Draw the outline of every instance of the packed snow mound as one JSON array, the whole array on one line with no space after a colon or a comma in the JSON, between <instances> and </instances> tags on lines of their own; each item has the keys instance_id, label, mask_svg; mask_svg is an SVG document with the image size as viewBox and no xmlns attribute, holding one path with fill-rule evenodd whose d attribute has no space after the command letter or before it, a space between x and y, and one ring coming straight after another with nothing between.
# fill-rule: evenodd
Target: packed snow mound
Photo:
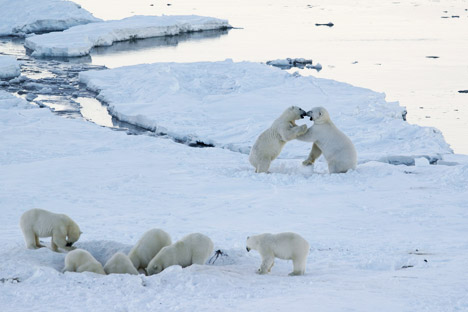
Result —
<instances>
[{"instance_id":1,"label":"packed snow mound","mask_svg":"<svg viewBox=\"0 0 468 312\"><path fill-rule=\"evenodd\" d=\"M20 75L20 67L18 62L15 57L12 56L0 55L0 79L7 79L16 77Z\"/></svg>"},{"instance_id":2,"label":"packed snow mound","mask_svg":"<svg viewBox=\"0 0 468 312\"><path fill-rule=\"evenodd\" d=\"M24 36L29 33L56 31L63 30L77 25L100 21L100 19L96 18L90 13L73 2L60 0L0 0L0 36Z\"/></svg>"},{"instance_id":3,"label":"packed snow mound","mask_svg":"<svg viewBox=\"0 0 468 312\"><path fill-rule=\"evenodd\" d=\"M154 37L176 35L181 33L198 31L231 28L227 20L193 15L179 16L134 16L119 20L114 20L73 27L63 32L59 32L40 35L27 38L25 42L25 46L33 51L32 55L39 56L53 56L72 57L81 56L89 54L91 49L96 46L110 46L113 42Z\"/></svg>"},{"instance_id":4,"label":"packed snow mound","mask_svg":"<svg viewBox=\"0 0 468 312\"><path fill-rule=\"evenodd\" d=\"M124 121L152 130L165 133L182 140L200 141L247 154L259 134L270 126L273 121L290 105L298 105L306 111L316 106L326 106L334 123L351 138L357 148L359 161L380 160L390 156L430 156L452 153L439 130L409 124L402 119L404 108L395 103L385 102L385 94L331 80L295 75L263 64L246 62L236 63L229 60L221 62L178 63L165 63L145 64L100 71L88 71L80 74L80 81L99 94L98 98L109 104L110 113ZM312 146L308 143L292 141L283 149L282 157L305 158ZM309 126L313 123L305 119L298 122Z\"/></svg>"}]
</instances>

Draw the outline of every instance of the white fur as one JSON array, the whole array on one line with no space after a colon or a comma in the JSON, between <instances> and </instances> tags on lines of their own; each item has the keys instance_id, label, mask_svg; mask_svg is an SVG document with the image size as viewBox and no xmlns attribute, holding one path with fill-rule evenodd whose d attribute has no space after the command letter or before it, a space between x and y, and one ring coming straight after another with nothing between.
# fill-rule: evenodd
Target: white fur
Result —
<instances>
[{"instance_id":1,"label":"white fur","mask_svg":"<svg viewBox=\"0 0 468 312\"><path fill-rule=\"evenodd\" d=\"M250 152L249 161L255 168L255 173L268 172L271 162L278 157L286 142L290 141L305 133L307 130L307 125L297 126L294 121L300 119L305 115L305 111L295 106L291 106L283 112L281 116L273 122L270 128L261 133L254 144Z\"/></svg>"},{"instance_id":2,"label":"white fur","mask_svg":"<svg viewBox=\"0 0 468 312\"><path fill-rule=\"evenodd\" d=\"M20 219L20 226L23 233L27 248L32 249L40 248L45 246L41 245L39 241L39 237L52 237L51 242L51 249L54 251L58 251L58 247L68 250L75 249L71 245L77 241L81 234L80 229L74 221L65 214L57 214L41 209L32 209L24 212Z\"/></svg>"},{"instance_id":3,"label":"white fur","mask_svg":"<svg viewBox=\"0 0 468 312\"><path fill-rule=\"evenodd\" d=\"M351 140L342 132L332 122L326 109L322 107L316 107L307 113L315 123L309 128L305 134L297 138L299 140L314 143L308 158L302 163L305 165L312 165L322 152L328 164L329 173L344 173L351 169L355 169L357 164L357 154L354 146Z\"/></svg>"},{"instance_id":4,"label":"white fur","mask_svg":"<svg viewBox=\"0 0 468 312\"><path fill-rule=\"evenodd\" d=\"M151 229L145 233L131 250L128 256L136 269L138 270L142 269L146 269L149 263L154 257L163 247L171 245L172 242L169 234L164 231L160 229Z\"/></svg>"},{"instance_id":5,"label":"white fur","mask_svg":"<svg viewBox=\"0 0 468 312\"><path fill-rule=\"evenodd\" d=\"M81 249L75 249L77 250L70 251L65 258L65 267L62 272L92 272L105 275L106 274L100 262L97 261L88 251Z\"/></svg>"},{"instance_id":6,"label":"white fur","mask_svg":"<svg viewBox=\"0 0 468 312\"><path fill-rule=\"evenodd\" d=\"M168 267L174 265L178 265L185 267L195 264L204 265L213 250L213 243L209 237L199 233L194 233L186 236L172 245L164 247L150 262L146 270L149 276L150 275L159 273Z\"/></svg>"},{"instance_id":7,"label":"white fur","mask_svg":"<svg viewBox=\"0 0 468 312\"><path fill-rule=\"evenodd\" d=\"M131 274L138 275L138 272L131 261L128 256L121 252L118 252L112 256L107 262L104 267L104 271L108 274Z\"/></svg>"},{"instance_id":8,"label":"white fur","mask_svg":"<svg viewBox=\"0 0 468 312\"><path fill-rule=\"evenodd\" d=\"M293 272L288 275L302 275L305 273L307 258L309 251L309 243L298 234L289 232L274 234L266 233L249 237L248 236L246 246L248 252L252 249L257 250L260 254L263 262L258 270L259 275L269 273L274 264L275 257L281 259L293 261Z\"/></svg>"}]
</instances>

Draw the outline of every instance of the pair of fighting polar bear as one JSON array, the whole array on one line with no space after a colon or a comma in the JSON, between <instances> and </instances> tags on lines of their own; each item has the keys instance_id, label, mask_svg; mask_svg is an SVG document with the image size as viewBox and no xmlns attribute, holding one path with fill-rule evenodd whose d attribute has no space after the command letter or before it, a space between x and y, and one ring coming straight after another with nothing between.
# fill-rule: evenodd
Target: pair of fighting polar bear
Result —
<instances>
[{"instance_id":1,"label":"pair of fighting polar bear","mask_svg":"<svg viewBox=\"0 0 468 312\"><path fill-rule=\"evenodd\" d=\"M284 111L279 118L274 121L270 128L261 133L252 147L249 157L249 161L255 168L257 173L268 172L271 162L277 158L286 142L296 139L308 142L313 142L313 146L308 158L303 163L303 165L312 165L322 152L328 164L329 173L343 173L356 168L357 160L357 154L354 146L350 139L334 125L330 118L328 111L322 107L317 107L307 112L296 106L291 106ZM308 115L314 123L308 130L306 125L297 126L295 121L303 118Z\"/></svg>"},{"instance_id":2,"label":"pair of fighting polar bear","mask_svg":"<svg viewBox=\"0 0 468 312\"><path fill-rule=\"evenodd\" d=\"M81 234L79 226L70 218L66 215L53 213L42 209L31 209L22 214L20 221L20 226L23 233L27 248L36 249L44 246L39 243L39 237L52 237L51 246L52 250L58 251L58 247L70 251L65 258L65 267L63 271L82 272L86 271L101 274L110 274L115 273L126 274L138 274L140 270L144 270L149 275L156 274L173 265L178 265L185 267L195 264L204 264L213 250L213 243L209 237L199 233L190 234L173 244L168 233L159 229L153 229L146 232L131 250L128 256L123 253L119 252L112 256L103 267L88 251L81 249L74 249L73 245L79 238ZM264 274L270 272L276 258L292 260L294 269L290 275L303 275L306 267L306 260L309 253L309 245L307 241L297 234L288 232L273 235L268 233L247 237L246 247L247 251L253 249L258 251L262 258L262 263L257 273Z\"/></svg>"}]
</instances>

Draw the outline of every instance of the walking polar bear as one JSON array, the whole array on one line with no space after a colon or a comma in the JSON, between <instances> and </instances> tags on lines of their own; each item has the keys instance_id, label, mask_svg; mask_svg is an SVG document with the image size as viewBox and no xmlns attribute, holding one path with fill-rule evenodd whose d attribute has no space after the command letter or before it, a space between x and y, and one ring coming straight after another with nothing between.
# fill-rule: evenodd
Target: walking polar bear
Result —
<instances>
[{"instance_id":1,"label":"walking polar bear","mask_svg":"<svg viewBox=\"0 0 468 312\"><path fill-rule=\"evenodd\" d=\"M137 275L139 274L137 270L128 256L121 252L118 252L112 256L107 262L104 267L104 270L106 274L130 274Z\"/></svg>"},{"instance_id":2,"label":"walking polar bear","mask_svg":"<svg viewBox=\"0 0 468 312\"><path fill-rule=\"evenodd\" d=\"M249 161L255 168L256 173L268 172L271 162L277 158L286 143L287 142L297 138L297 137L307 132L307 125L296 126L295 120L303 119L307 112L296 106L291 106L284 111L279 118L274 121L270 128L261 133L254 144L250 152Z\"/></svg>"},{"instance_id":3,"label":"walking polar bear","mask_svg":"<svg viewBox=\"0 0 468 312\"><path fill-rule=\"evenodd\" d=\"M307 131L306 133L298 137L297 140L308 142L313 142L312 149L308 157L302 164L307 166L314 164L315 160L323 153L324 156L328 164L329 173L344 173L351 169L355 169L357 164L357 155L356 150L351 140L342 132L337 128L331 120L328 111L322 107L317 107L306 113L314 123Z\"/></svg>"},{"instance_id":4,"label":"walking polar bear","mask_svg":"<svg viewBox=\"0 0 468 312\"><path fill-rule=\"evenodd\" d=\"M266 274L270 272L274 264L275 257L280 259L293 261L293 272L288 275L302 275L305 273L307 257L308 256L310 247L308 242L298 234L290 232L286 232L284 233L274 234L266 233L253 236L247 237L246 248L248 252L253 249L258 251L261 255L262 261L261 265L257 272L260 274Z\"/></svg>"},{"instance_id":5,"label":"walking polar bear","mask_svg":"<svg viewBox=\"0 0 468 312\"><path fill-rule=\"evenodd\" d=\"M160 229L151 229L144 233L143 235L133 248L131 250L128 255L129 258L137 270L144 270L148 265L157 253L158 254L163 247L171 245L172 243L170 235L164 231Z\"/></svg>"},{"instance_id":6,"label":"walking polar bear","mask_svg":"<svg viewBox=\"0 0 468 312\"><path fill-rule=\"evenodd\" d=\"M79 239L81 234L79 226L69 217L64 214L57 214L41 209L32 209L24 212L20 219L20 227L23 233L27 248L34 249L45 247L44 245L40 244L39 239L41 237L52 237L51 242L51 249L58 252L58 248L69 250L74 249L73 244Z\"/></svg>"},{"instance_id":7,"label":"walking polar bear","mask_svg":"<svg viewBox=\"0 0 468 312\"><path fill-rule=\"evenodd\" d=\"M199 233L193 233L184 237L172 245L164 247L150 262L146 270L149 275L157 274L159 273L168 267L174 265L178 265L185 267L195 264L204 265L213 250L213 243L209 237Z\"/></svg>"},{"instance_id":8,"label":"walking polar bear","mask_svg":"<svg viewBox=\"0 0 468 312\"><path fill-rule=\"evenodd\" d=\"M70 251L65 258L65 267L62 272L80 272L78 273L85 272L91 272L104 275L106 274L100 262L97 261L88 251L81 249L75 249L77 250Z\"/></svg>"}]
</instances>

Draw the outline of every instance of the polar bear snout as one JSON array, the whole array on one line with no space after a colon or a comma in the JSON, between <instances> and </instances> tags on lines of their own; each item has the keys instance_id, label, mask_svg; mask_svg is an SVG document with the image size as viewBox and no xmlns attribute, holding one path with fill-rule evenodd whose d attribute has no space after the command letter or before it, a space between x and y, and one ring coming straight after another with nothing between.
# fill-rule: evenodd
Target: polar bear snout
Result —
<instances>
[{"instance_id":1,"label":"polar bear snout","mask_svg":"<svg viewBox=\"0 0 468 312\"><path fill-rule=\"evenodd\" d=\"M310 117L310 120L313 121L313 111L311 110L310 112L309 110L306 114L306 116Z\"/></svg>"},{"instance_id":2,"label":"polar bear snout","mask_svg":"<svg viewBox=\"0 0 468 312\"><path fill-rule=\"evenodd\" d=\"M300 116L302 120L305 116L307 116L308 113L301 109L300 110Z\"/></svg>"}]
</instances>

